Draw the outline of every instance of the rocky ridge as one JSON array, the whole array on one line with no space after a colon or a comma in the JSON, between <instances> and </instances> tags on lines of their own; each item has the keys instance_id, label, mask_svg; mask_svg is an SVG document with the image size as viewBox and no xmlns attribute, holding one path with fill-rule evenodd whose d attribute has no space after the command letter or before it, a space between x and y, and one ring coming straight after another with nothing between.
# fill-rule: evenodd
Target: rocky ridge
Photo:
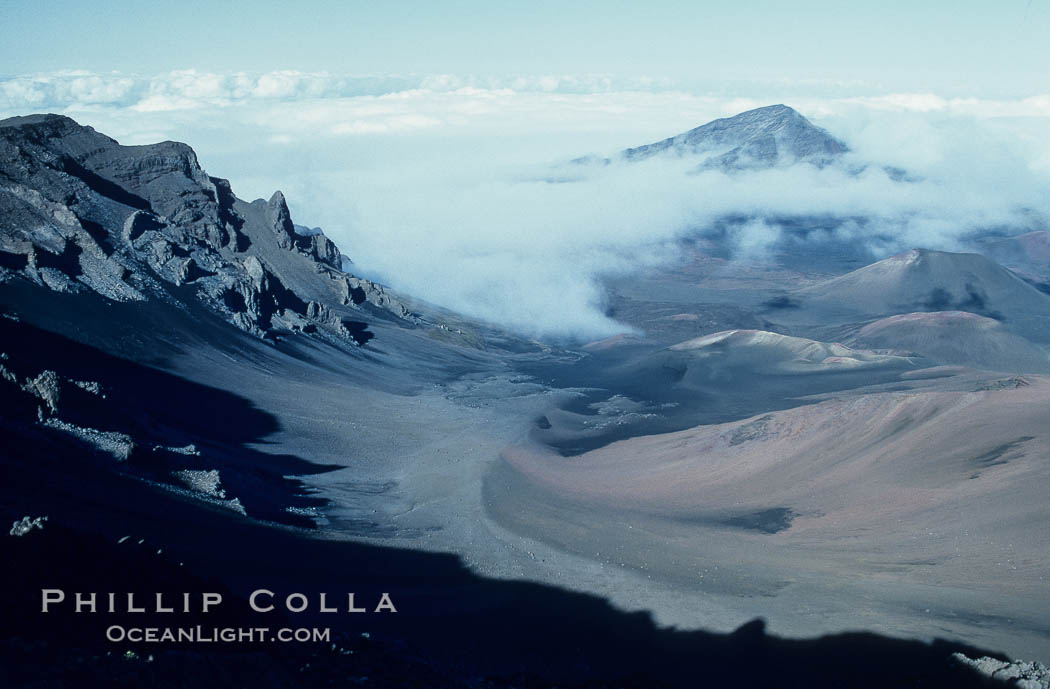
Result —
<instances>
[{"instance_id":1,"label":"rocky ridge","mask_svg":"<svg viewBox=\"0 0 1050 689\"><path fill-rule=\"evenodd\" d=\"M273 337L279 332L324 333L362 344L360 312L387 319L413 320L407 304L381 286L343 271L344 259L337 246L320 231L300 232L293 222L284 195L278 191L269 200L243 201L233 195L229 182L206 174L189 145L170 141L146 146L126 146L62 115L33 115L0 120L0 282L22 279L58 292L93 292L117 302L157 299L178 302L192 296L239 328L261 337Z\"/></svg>"}]
</instances>

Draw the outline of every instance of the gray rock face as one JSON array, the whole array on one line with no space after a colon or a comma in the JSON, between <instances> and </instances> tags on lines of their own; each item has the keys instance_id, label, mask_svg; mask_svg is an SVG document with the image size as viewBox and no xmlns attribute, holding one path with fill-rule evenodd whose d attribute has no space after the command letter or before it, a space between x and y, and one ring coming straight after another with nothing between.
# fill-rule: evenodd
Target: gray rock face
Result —
<instances>
[{"instance_id":1,"label":"gray rock face","mask_svg":"<svg viewBox=\"0 0 1050 689\"><path fill-rule=\"evenodd\" d=\"M293 223L283 192L276 191L267 203L267 213L280 247L287 250L298 250L314 260L337 270L341 270L341 254L335 244L319 230L307 230L307 232L300 232L301 227Z\"/></svg>"},{"instance_id":2,"label":"gray rock face","mask_svg":"<svg viewBox=\"0 0 1050 689\"><path fill-rule=\"evenodd\" d=\"M188 293L172 289L190 286L192 295L239 327L261 337L289 327L298 332L324 331L346 339L343 317L358 321L360 308L383 317L406 318L410 310L380 286L342 272L343 258L337 246L319 231L300 232L294 224L282 192L250 204L235 198L227 181L206 175L190 146L170 141L146 146L126 146L60 115L34 115L0 120L0 281L23 279L59 292L91 291L115 301L183 300ZM308 313L310 302L331 306Z\"/></svg>"},{"instance_id":3,"label":"gray rock face","mask_svg":"<svg viewBox=\"0 0 1050 689\"><path fill-rule=\"evenodd\" d=\"M632 161L645 159L661 154L705 157L700 168L733 169L764 168L803 162L822 167L831 163L849 150L846 144L830 135L827 131L814 125L792 108L784 105L771 105L742 113L732 117L715 120L692 130L658 142L625 150L622 155Z\"/></svg>"},{"instance_id":4,"label":"gray rock face","mask_svg":"<svg viewBox=\"0 0 1050 689\"><path fill-rule=\"evenodd\" d=\"M287 250L294 247L297 234L291 219L284 195L281 191L276 191L267 203L267 215L277 238L278 246Z\"/></svg>"}]
</instances>

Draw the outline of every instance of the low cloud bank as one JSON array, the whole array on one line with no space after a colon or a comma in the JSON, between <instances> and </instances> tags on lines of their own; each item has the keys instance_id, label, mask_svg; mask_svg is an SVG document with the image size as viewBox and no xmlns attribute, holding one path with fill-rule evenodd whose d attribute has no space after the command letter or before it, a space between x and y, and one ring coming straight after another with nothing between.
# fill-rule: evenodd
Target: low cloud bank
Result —
<instances>
[{"instance_id":1,"label":"low cloud bank","mask_svg":"<svg viewBox=\"0 0 1050 689\"><path fill-rule=\"evenodd\" d=\"M727 216L738 216L725 238L727 251L737 258L759 259L771 256L784 231L775 218L816 216L844 218L813 236L854 243L879 256L915 246L956 250L972 233L1045 229L1050 215L1050 99L1041 96L1011 101L941 98L929 94L823 97L724 98L678 91L657 82L623 84L606 77L520 77L484 82L458 77L346 77L288 72L220 75L183 72L148 78L80 73L18 77L0 81L0 111L4 116L49 110L63 112L129 144L176 138L193 144L210 173L230 178L237 195L251 198L284 189L298 223L323 226L364 273L424 299L536 336L594 338L625 330L604 314L602 278L676 260L678 240ZM784 100L853 148L842 167L798 167L741 173L693 172L695 160L662 157L633 164L578 166L560 162L591 152L606 154L675 134L717 117ZM887 166L907 170L909 182L896 181Z\"/></svg>"}]
</instances>

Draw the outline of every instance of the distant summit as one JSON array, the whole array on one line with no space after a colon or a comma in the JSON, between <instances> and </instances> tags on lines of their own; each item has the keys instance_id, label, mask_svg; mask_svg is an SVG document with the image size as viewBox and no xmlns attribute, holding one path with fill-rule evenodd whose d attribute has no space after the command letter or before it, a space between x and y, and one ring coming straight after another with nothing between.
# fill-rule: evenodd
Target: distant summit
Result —
<instances>
[{"instance_id":1,"label":"distant summit","mask_svg":"<svg viewBox=\"0 0 1050 689\"><path fill-rule=\"evenodd\" d=\"M802 162L822 167L831 163L849 150L848 146L786 105L778 104L755 109L727 118L718 119L686 132L661 141L623 151L622 156L631 162L662 154L705 157L700 168L730 169L746 169L765 168Z\"/></svg>"}]
</instances>

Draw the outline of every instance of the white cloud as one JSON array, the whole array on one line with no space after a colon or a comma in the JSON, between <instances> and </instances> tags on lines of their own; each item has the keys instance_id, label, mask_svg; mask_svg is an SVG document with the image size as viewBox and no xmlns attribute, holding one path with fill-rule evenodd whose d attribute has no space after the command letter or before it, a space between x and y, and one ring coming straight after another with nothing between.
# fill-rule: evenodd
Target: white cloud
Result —
<instances>
[{"instance_id":1,"label":"white cloud","mask_svg":"<svg viewBox=\"0 0 1050 689\"><path fill-rule=\"evenodd\" d=\"M778 228L760 216L826 214L868 219L838 227L839 236L888 252L912 246L955 248L961 235L982 227L1030 225L1050 219L1050 136L1050 95L1004 100L903 93L755 98L748 95L716 96L673 90L665 82L624 81L605 76L552 75L536 77L381 76L359 77L285 71L262 74L180 71L152 77L74 72L14 77L0 82L0 109L4 116L44 110L63 111L127 144L172 139L190 142L211 174L230 178L236 194L248 198L268 196L275 188L284 189L298 223L322 226L361 269L417 296L534 334L597 336L623 329L603 315L599 278L673 258L677 238L731 212L759 217L733 228L729 241L739 256L760 259L778 239ZM855 177L833 168L776 170L729 176L719 173L685 174L689 161L657 160L630 166L554 168L552 163L592 152L606 153L666 137L713 119L783 100L851 144L854 161L877 163ZM905 168L920 181L908 184L894 182L878 165ZM545 181L548 177L574 178L570 184Z\"/></svg>"}]
</instances>

